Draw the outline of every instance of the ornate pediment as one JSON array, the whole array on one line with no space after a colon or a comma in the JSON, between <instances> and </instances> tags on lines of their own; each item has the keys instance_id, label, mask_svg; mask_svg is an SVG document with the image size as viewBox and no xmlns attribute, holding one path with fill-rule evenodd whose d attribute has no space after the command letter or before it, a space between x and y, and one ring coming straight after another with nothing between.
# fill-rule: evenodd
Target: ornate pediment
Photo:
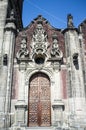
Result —
<instances>
[{"instance_id":1,"label":"ornate pediment","mask_svg":"<svg viewBox=\"0 0 86 130\"><path fill-rule=\"evenodd\" d=\"M32 62L36 61L38 64L39 60L42 62L42 63L46 61L53 60L53 61L55 60L57 61L63 57L64 53L64 41L63 34L60 32L62 31L51 26L47 20L40 15L38 17L31 22L32 23L20 32L19 33L16 39L15 55L17 52L17 59L20 60L25 61L26 59L30 62ZM20 46L25 44L26 46L26 48L23 48ZM25 34L26 34L26 38L21 37ZM26 43L22 43L25 41Z\"/></svg>"}]
</instances>

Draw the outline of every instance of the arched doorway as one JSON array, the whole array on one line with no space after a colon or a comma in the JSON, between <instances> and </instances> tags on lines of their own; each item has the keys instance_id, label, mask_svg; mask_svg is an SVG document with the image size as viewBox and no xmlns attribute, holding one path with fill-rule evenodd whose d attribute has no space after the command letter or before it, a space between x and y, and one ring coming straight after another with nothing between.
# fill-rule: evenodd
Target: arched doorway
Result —
<instances>
[{"instance_id":1,"label":"arched doorway","mask_svg":"<svg viewBox=\"0 0 86 130\"><path fill-rule=\"evenodd\" d=\"M50 126L51 122L51 108L50 93L50 80L48 76L46 74L42 73L38 73L34 74L30 79L29 90L29 103L28 108L29 106L28 110L29 108L28 115L28 126L32 126L30 127L37 126Z\"/></svg>"}]
</instances>

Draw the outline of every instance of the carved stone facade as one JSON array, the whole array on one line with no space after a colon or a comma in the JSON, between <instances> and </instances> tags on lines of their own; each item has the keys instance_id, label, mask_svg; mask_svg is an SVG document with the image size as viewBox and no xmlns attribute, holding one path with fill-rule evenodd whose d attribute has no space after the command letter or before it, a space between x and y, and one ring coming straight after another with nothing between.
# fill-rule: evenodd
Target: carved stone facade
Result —
<instances>
[{"instance_id":1,"label":"carved stone facade","mask_svg":"<svg viewBox=\"0 0 86 130\"><path fill-rule=\"evenodd\" d=\"M30 25L25 28L22 27L21 17L22 9L22 0L19 0L14 2L10 0L4 0L0 2L0 12L3 12L0 15L0 29L1 27L0 34L0 71L1 75L0 76L0 101L1 105L0 110L0 129L18 130L35 129L46 129L44 130L51 129L82 129L86 128L86 20L81 23L78 28L75 28L73 22L73 17L70 13L67 17L67 27L63 30L56 28L52 27L48 21L40 15L32 21ZM19 5L15 4L19 2ZM16 14L17 10L19 12Z\"/></svg>"}]
</instances>

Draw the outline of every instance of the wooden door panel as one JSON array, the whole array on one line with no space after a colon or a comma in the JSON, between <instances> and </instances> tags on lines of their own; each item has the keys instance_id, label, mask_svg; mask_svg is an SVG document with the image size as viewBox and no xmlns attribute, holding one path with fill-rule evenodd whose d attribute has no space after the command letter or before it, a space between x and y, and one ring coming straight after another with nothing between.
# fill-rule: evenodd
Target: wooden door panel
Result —
<instances>
[{"instance_id":1,"label":"wooden door panel","mask_svg":"<svg viewBox=\"0 0 86 130\"><path fill-rule=\"evenodd\" d=\"M50 103L50 82L49 78L44 74L42 73L38 73L34 75L33 75L30 80L29 99L29 116L28 120L29 126L50 126L50 121L51 123L50 118L51 120L50 116L51 112L50 111L51 106Z\"/></svg>"},{"instance_id":2,"label":"wooden door panel","mask_svg":"<svg viewBox=\"0 0 86 130\"><path fill-rule=\"evenodd\" d=\"M50 101L42 101L42 111L41 122L42 122L41 126L50 126L50 121L51 123L50 118L51 120L50 115Z\"/></svg>"},{"instance_id":3,"label":"wooden door panel","mask_svg":"<svg viewBox=\"0 0 86 130\"><path fill-rule=\"evenodd\" d=\"M37 118L38 114L37 116L38 112L37 114L38 110L38 106L37 102L30 101L29 106L29 126L38 126L38 121L36 120L38 120Z\"/></svg>"}]
</instances>

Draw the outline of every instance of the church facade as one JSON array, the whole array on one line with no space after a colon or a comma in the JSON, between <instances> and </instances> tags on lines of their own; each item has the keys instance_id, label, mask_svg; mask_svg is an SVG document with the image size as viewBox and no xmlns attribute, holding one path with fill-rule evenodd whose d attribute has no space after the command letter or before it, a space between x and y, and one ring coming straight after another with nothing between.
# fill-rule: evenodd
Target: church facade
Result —
<instances>
[{"instance_id":1,"label":"church facade","mask_svg":"<svg viewBox=\"0 0 86 130\"><path fill-rule=\"evenodd\" d=\"M1 103L0 112L0 129L5 130L3 129L11 130L46 129L44 130L51 129L86 129L86 19L76 28L73 23L73 16L70 14L68 14L67 19L67 27L64 29L59 29L52 26L43 16L39 15L25 28L23 28L22 21L22 10L23 0L0 0L0 61L0 105Z\"/></svg>"}]
</instances>

